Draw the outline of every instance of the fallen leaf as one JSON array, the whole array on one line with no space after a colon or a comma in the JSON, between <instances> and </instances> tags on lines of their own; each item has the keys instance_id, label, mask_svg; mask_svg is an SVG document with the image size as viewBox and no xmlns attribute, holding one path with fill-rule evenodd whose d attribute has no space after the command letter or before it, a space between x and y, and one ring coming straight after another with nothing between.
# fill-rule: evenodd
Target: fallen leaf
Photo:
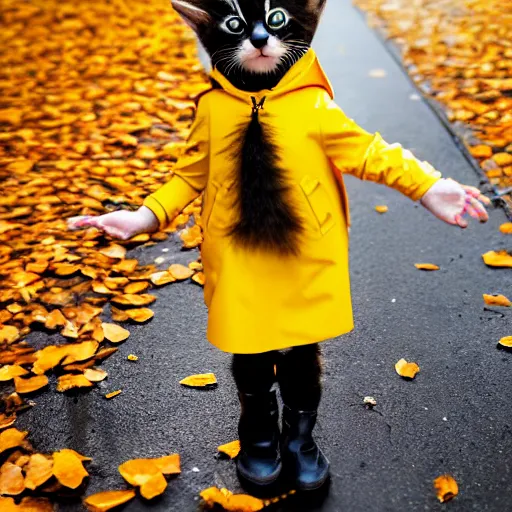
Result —
<instances>
[{"instance_id":1,"label":"fallen leaf","mask_svg":"<svg viewBox=\"0 0 512 512\"><path fill-rule=\"evenodd\" d=\"M63 365L65 365L81 361L84 361L94 356L100 344L96 341L85 341L81 343L77 343L66 345L67 351L67 356L62 362Z\"/></svg>"},{"instance_id":2,"label":"fallen leaf","mask_svg":"<svg viewBox=\"0 0 512 512\"><path fill-rule=\"evenodd\" d=\"M19 330L16 326L6 325L0 328L0 343L5 343L10 344L19 339Z\"/></svg>"},{"instance_id":3,"label":"fallen leaf","mask_svg":"<svg viewBox=\"0 0 512 512\"><path fill-rule=\"evenodd\" d=\"M148 305L152 303L156 300L155 296L148 294L142 294L138 295L134 294L125 294L123 295L119 295L112 298L112 302L116 304L138 306L143 306Z\"/></svg>"},{"instance_id":4,"label":"fallen leaf","mask_svg":"<svg viewBox=\"0 0 512 512\"><path fill-rule=\"evenodd\" d=\"M48 499L44 498L24 497L21 501L18 507L18 512L54 512L54 507ZM4 512L9 512L8 510Z\"/></svg>"},{"instance_id":5,"label":"fallen leaf","mask_svg":"<svg viewBox=\"0 0 512 512\"><path fill-rule=\"evenodd\" d=\"M67 325L67 320L61 312L60 310L56 309L49 314L45 322L45 327L48 329L55 329L58 327L63 327Z\"/></svg>"},{"instance_id":6,"label":"fallen leaf","mask_svg":"<svg viewBox=\"0 0 512 512\"><path fill-rule=\"evenodd\" d=\"M105 395L106 400L107 399L111 399L117 396L122 393L122 390L117 390L112 392L111 392Z\"/></svg>"},{"instance_id":7,"label":"fallen leaf","mask_svg":"<svg viewBox=\"0 0 512 512\"><path fill-rule=\"evenodd\" d=\"M167 487L167 482L165 478L162 473L157 473L148 480L143 484L141 485L140 490L142 497L149 500L154 498L164 493Z\"/></svg>"},{"instance_id":8,"label":"fallen leaf","mask_svg":"<svg viewBox=\"0 0 512 512\"><path fill-rule=\"evenodd\" d=\"M143 323L154 317L154 313L151 309L147 308L128 309L124 310L120 310L116 308L112 307L112 316L115 321L121 321L132 320L138 323Z\"/></svg>"},{"instance_id":9,"label":"fallen leaf","mask_svg":"<svg viewBox=\"0 0 512 512\"><path fill-rule=\"evenodd\" d=\"M434 264L426 263L419 263L415 264L415 266L417 269L427 271L435 271L440 269L440 267Z\"/></svg>"},{"instance_id":10,"label":"fallen leaf","mask_svg":"<svg viewBox=\"0 0 512 512\"><path fill-rule=\"evenodd\" d=\"M420 370L419 366L413 362L408 362L404 359L400 359L395 365L395 370L401 377L409 379L413 379Z\"/></svg>"},{"instance_id":11,"label":"fallen leaf","mask_svg":"<svg viewBox=\"0 0 512 512\"><path fill-rule=\"evenodd\" d=\"M458 487L457 483L453 477L449 474L445 474L438 477L434 480L434 487L436 491L436 494L440 502L443 503L450 500L455 497L458 493Z\"/></svg>"},{"instance_id":12,"label":"fallen leaf","mask_svg":"<svg viewBox=\"0 0 512 512\"><path fill-rule=\"evenodd\" d=\"M7 415L2 413L1 415L0 413L0 430L7 428L13 425L15 422L17 418L16 414L14 413L11 415Z\"/></svg>"},{"instance_id":13,"label":"fallen leaf","mask_svg":"<svg viewBox=\"0 0 512 512\"><path fill-rule=\"evenodd\" d=\"M139 281L137 282L133 282L127 285L124 289L124 293L130 295L134 294L138 294L144 291L149 287L149 283L148 283L144 281Z\"/></svg>"},{"instance_id":14,"label":"fallen leaf","mask_svg":"<svg viewBox=\"0 0 512 512\"><path fill-rule=\"evenodd\" d=\"M181 473L180 462L180 455L176 454L169 455L154 459L152 459L155 463L159 470L165 475L175 475Z\"/></svg>"},{"instance_id":15,"label":"fallen leaf","mask_svg":"<svg viewBox=\"0 0 512 512\"><path fill-rule=\"evenodd\" d=\"M76 388L86 388L94 386L84 375L78 374L66 374L59 377L57 383L57 388L56 388L58 392L64 392Z\"/></svg>"},{"instance_id":16,"label":"fallen leaf","mask_svg":"<svg viewBox=\"0 0 512 512\"><path fill-rule=\"evenodd\" d=\"M493 306L511 307L512 303L506 296L497 294L493 295L483 294L483 297L485 304Z\"/></svg>"},{"instance_id":17,"label":"fallen leaf","mask_svg":"<svg viewBox=\"0 0 512 512\"><path fill-rule=\"evenodd\" d=\"M504 234L512 234L512 222L507 222L509 223L505 223L500 226L500 232Z\"/></svg>"},{"instance_id":18,"label":"fallen leaf","mask_svg":"<svg viewBox=\"0 0 512 512\"><path fill-rule=\"evenodd\" d=\"M378 213L382 214L388 212L388 207L385 205L377 205L376 207L375 205L375 209Z\"/></svg>"},{"instance_id":19,"label":"fallen leaf","mask_svg":"<svg viewBox=\"0 0 512 512\"><path fill-rule=\"evenodd\" d=\"M204 286L206 281L206 280L205 276L203 272L197 272L192 278L192 280L201 286Z\"/></svg>"},{"instance_id":20,"label":"fallen leaf","mask_svg":"<svg viewBox=\"0 0 512 512\"><path fill-rule=\"evenodd\" d=\"M503 249L502 251L490 251L482 255L482 257L486 265L493 267L512 267L512 255Z\"/></svg>"},{"instance_id":21,"label":"fallen leaf","mask_svg":"<svg viewBox=\"0 0 512 512\"><path fill-rule=\"evenodd\" d=\"M63 450L53 453L53 474L59 482L59 483L68 488L75 489L81 485L85 477L89 476L76 452L64 448Z\"/></svg>"},{"instance_id":22,"label":"fallen leaf","mask_svg":"<svg viewBox=\"0 0 512 512\"><path fill-rule=\"evenodd\" d=\"M130 489L131 490L121 490L101 492L91 495L84 499L84 504L90 512L105 512L111 509L126 503L134 498L136 495L135 491Z\"/></svg>"},{"instance_id":23,"label":"fallen leaf","mask_svg":"<svg viewBox=\"0 0 512 512\"><path fill-rule=\"evenodd\" d=\"M198 387L215 386L217 383L216 376L212 373L205 374L198 374L189 376L181 380L179 383L185 386L192 387Z\"/></svg>"},{"instance_id":24,"label":"fallen leaf","mask_svg":"<svg viewBox=\"0 0 512 512\"><path fill-rule=\"evenodd\" d=\"M139 357L135 355L131 354L130 353L127 357L128 360L131 361L138 361Z\"/></svg>"},{"instance_id":25,"label":"fallen leaf","mask_svg":"<svg viewBox=\"0 0 512 512\"><path fill-rule=\"evenodd\" d=\"M102 326L105 338L109 341L113 343L119 343L124 341L130 336L130 332L122 327L116 324L106 323L102 323Z\"/></svg>"},{"instance_id":26,"label":"fallen leaf","mask_svg":"<svg viewBox=\"0 0 512 512\"><path fill-rule=\"evenodd\" d=\"M28 463L24 469L26 475L25 480L25 486L27 489L34 490L42 485L53 476L53 459L50 459L41 454L38 453L31 455Z\"/></svg>"},{"instance_id":27,"label":"fallen leaf","mask_svg":"<svg viewBox=\"0 0 512 512\"><path fill-rule=\"evenodd\" d=\"M111 245L105 248L99 250L100 254L102 254L109 257L110 258L120 259L124 259L126 255L126 248L117 244L111 244Z\"/></svg>"},{"instance_id":28,"label":"fallen leaf","mask_svg":"<svg viewBox=\"0 0 512 512\"><path fill-rule=\"evenodd\" d=\"M84 377L88 380L92 382L100 382L104 380L107 376L108 375L106 371L99 369L89 369L91 368L84 370Z\"/></svg>"},{"instance_id":29,"label":"fallen leaf","mask_svg":"<svg viewBox=\"0 0 512 512\"><path fill-rule=\"evenodd\" d=\"M162 475L162 472L153 459L133 459L125 462L118 467L119 471L122 477L130 484L134 486L141 486L150 480L154 475Z\"/></svg>"},{"instance_id":30,"label":"fallen leaf","mask_svg":"<svg viewBox=\"0 0 512 512\"><path fill-rule=\"evenodd\" d=\"M508 336L500 339L498 343L500 347L511 348L512 350L512 336Z\"/></svg>"},{"instance_id":31,"label":"fallen leaf","mask_svg":"<svg viewBox=\"0 0 512 512\"><path fill-rule=\"evenodd\" d=\"M162 286L176 281L176 279L170 272L166 271L161 271L155 273L151 275L150 279L153 284L157 286Z\"/></svg>"},{"instance_id":32,"label":"fallen leaf","mask_svg":"<svg viewBox=\"0 0 512 512\"><path fill-rule=\"evenodd\" d=\"M260 499L244 494L235 494L224 488L211 487L204 490L199 494L204 501L206 506L212 508L216 505L220 505L225 511L240 512L256 512L263 509L265 507L265 503Z\"/></svg>"},{"instance_id":33,"label":"fallen leaf","mask_svg":"<svg viewBox=\"0 0 512 512\"><path fill-rule=\"evenodd\" d=\"M15 428L11 428L6 430L5 430L0 433L0 454L12 448L18 447L22 445L25 439L29 432L24 431L20 431Z\"/></svg>"},{"instance_id":34,"label":"fallen leaf","mask_svg":"<svg viewBox=\"0 0 512 512\"><path fill-rule=\"evenodd\" d=\"M20 495L25 489L24 478L22 472L22 468L10 462L5 462L0 469L0 495Z\"/></svg>"},{"instance_id":35,"label":"fallen leaf","mask_svg":"<svg viewBox=\"0 0 512 512\"><path fill-rule=\"evenodd\" d=\"M218 447L218 452L226 455L230 458L233 459L237 457L240 451L240 441L236 440Z\"/></svg>"},{"instance_id":36,"label":"fallen leaf","mask_svg":"<svg viewBox=\"0 0 512 512\"><path fill-rule=\"evenodd\" d=\"M179 264L173 264L168 268L168 272L177 280L184 280L190 278L194 273L194 271L187 267L183 265Z\"/></svg>"},{"instance_id":37,"label":"fallen leaf","mask_svg":"<svg viewBox=\"0 0 512 512\"><path fill-rule=\"evenodd\" d=\"M0 368L0 382L3 382L11 380L16 377L28 374L28 371L20 366L16 365L6 365Z\"/></svg>"},{"instance_id":38,"label":"fallen leaf","mask_svg":"<svg viewBox=\"0 0 512 512\"><path fill-rule=\"evenodd\" d=\"M16 392L20 394L27 394L32 393L41 389L48 385L48 377L45 375L37 375L33 377L27 378L15 377L14 381Z\"/></svg>"}]
</instances>

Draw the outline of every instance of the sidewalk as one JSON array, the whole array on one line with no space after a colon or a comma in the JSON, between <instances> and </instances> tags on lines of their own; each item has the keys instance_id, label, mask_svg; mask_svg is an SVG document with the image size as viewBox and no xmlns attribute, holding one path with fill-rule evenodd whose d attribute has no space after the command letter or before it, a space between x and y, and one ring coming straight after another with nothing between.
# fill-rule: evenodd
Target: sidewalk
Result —
<instances>
[{"instance_id":1,"label":"sidewalk","mask_svg":"<svg viewBox=\"0 0 512 512\"><path fill-rule=\"evenodd\" d=\"M511 271L486 268L480 254L504 248L511 242L497 228L506 218L501 210L493 211L488 225L472 224L466 232L445 225L393 190L348 179L353 221L351 246L352 285L356 330L342 339L325 344L325 392L317 434L332 463L332 486L326 501L314 508L293 497L273 509L292 512L303 510L362 512L445 510L435 497L431 480L443 473L451 473L459 483L460 493L449 506L451 512L471 510L501 512L512 508L512 404L509 398L512 354L496 350L497 339L511 334L511 311L485 311L481 293L512 293ZM192 284L174 284L156 292L155 319L147 325L130 327L131 337L104 365L110 379L91 392L75 398L51 392L38 397L38 406L19 416L18 429L30 428L32 443L44 452L69 446L93 458L88 494L125 487L116 467L125 460L177 452L182 456L182 476L171 482L162 500L147 506L138 498L123 509L128 512L151 511L191 512L199 509L198 491L213 485L239 491L233 463L214 459L217 446L235 439L238 414L235 389L229 374L229 357L205 342L206 313L200 288ZM411 99L415 89L348 0L330 1L315 46L337 93L337 103L366 130L379 130L386 140L400 142L453 178L477 186L477 178L431 110L421 101ZM136 249L136 258L150 262L164 254L167 263L194 261L195 253L179 252L180 242L173 239L148 249ZM218 389L204 392L182 388L177 382L186 375L214 371L219 381ZM422 370L413 382L405 382L394 371L394 363L403 357L417 362ZM414 263L438 263L440 272L418 272ZM378 404L372 412L361 403L367 394L376 398ZM104 392L122 388L124 393L110 401L103 399ZM60 511L81 511L78 502L60 505ZM371 69L385 69L386 77L377 79L367 76ZM377 204L389 205L389 212L380 216L373 209ZM140 356L136 365L125 360L130 352Z\"/></svg>"}]
</instances>

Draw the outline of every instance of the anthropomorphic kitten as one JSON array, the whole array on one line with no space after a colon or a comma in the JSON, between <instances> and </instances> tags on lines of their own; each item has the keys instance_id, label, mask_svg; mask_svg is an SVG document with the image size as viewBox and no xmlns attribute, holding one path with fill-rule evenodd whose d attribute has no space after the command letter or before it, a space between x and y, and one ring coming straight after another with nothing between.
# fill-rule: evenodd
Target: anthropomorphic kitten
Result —
<instances>
[{"instance_id":1,"label":"anthropomorphic kitten","mask_svg":"<svg viewBox=\"0 0 512 512\"><path fill-rule=\"evenodd\" d=\"M239 430L241 452L236 462L241 478L253 484L266 485L276 482L283 468L293 477L295 489L308 490L319 488L328 478L329 463L312 436L321 395L321 374L319 342L349 332L353 326L348 273L348 235L349 215L342 174L348 173L364 179L387 184L421 203L445 222L466 227L465 213L485 221L487 217L479 191L442 178L429 164L416 160L411 153L361 129L335 105L331 87L310 46L325 0L173 0L173 6L196 33L212 59L211 90L199 97L197 112L186 147L168 183L147 198L138 212L119 211L95 218L87 217L70 220L70 227L96 227L115 237L125 239L163 227L204 190L202 259L206 278L205 301L209 309L208 339L219 348L234 354L232 367L241 403ZM277 381L284 404L281 430L278 421L278 405L274 385Z\"/></svg>"}]
</instances>

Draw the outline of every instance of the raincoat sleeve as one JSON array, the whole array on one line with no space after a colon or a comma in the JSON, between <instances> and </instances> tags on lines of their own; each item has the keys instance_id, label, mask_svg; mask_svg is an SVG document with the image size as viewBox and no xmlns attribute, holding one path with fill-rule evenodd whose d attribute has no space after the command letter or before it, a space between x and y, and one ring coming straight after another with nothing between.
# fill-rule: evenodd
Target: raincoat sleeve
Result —
<instances>
[{"instance_id":1,"label":"raincoat sleeve","mask_svg":"<svg viewBox=\"0 0 512 512\"><path fill-rule=\"evenodd\" d=\"M207 101L204 95L199 102L195 119L182 153L173 171L173 175L168 182L146 198L142 204L152 210L158 220L162 229L168 224L190 203L197 198L206 186L209 169L209 119Z\"/></svg>"},{"instance_id":2,"label":"raincoat sleeve","mask_svg":"<svg viewBox=\"0 0 512 512\"><path fill-rule=\"evenodd\" d=\"M410 151L404 149L398 144L387 144L378 133L370 134L358 126L353 120L349 119L335 103L330 99L322 110L321 129L324 149L333 166L341 172L353 175L361 179L371 181L392 187L415 201L420 199L441 176L429 163L420 161L414 157Z\"/></svg>"}]
</instances>

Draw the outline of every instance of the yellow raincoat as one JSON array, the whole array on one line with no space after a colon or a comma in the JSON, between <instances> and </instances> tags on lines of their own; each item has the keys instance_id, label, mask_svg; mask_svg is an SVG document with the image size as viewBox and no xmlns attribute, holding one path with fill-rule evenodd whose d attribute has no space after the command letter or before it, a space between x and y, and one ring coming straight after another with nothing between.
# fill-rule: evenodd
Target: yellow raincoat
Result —
<instances>
[{"instance_id":1,"label":"yellow raincoat","mask_svg":"<svg viewBox=\"0 0 512 512\"><path fill-rule=\"evenodd\" d=\"M170 181L146 199L144 204L152 210L163 227L204 190L202 221L205 237L201 249L206 279L204 294L209 313L207 336L210 342L222 350L234 353L257 353L323 341L353 330L353 321L349 280L348 235L349 211L342 175L346 173L393 187L414 200L419 200L441 175L428 164L417 160L399 145L389 145L378 135L369 134L348 118L333 101L333 91L312 49L290 69L275 89L252 94L236 89L215 69L211 76L221 87L208 92L200 98L196 116L183 156L178 162ZM226 148L228 137L245 120L249 123L252 110L252 95L259 101L266 96L264 107L259 113L259 121L263 127L270 125L280 152L281 164L288 174L293 203L303 221L305 230L298 256L284 256L259 250L251 251L234 244L228 233L235 220L233 179L234 165Z\"/></svg>"}]
</instances>

